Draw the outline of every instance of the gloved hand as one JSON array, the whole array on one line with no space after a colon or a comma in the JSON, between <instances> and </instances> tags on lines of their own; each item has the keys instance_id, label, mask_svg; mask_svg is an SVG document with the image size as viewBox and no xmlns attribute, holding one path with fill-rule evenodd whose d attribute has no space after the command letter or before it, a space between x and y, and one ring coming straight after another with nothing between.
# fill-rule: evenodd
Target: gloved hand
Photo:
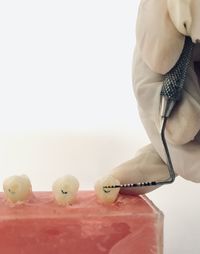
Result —
<instances>
[{"instance_id":1,"label":"gloved hand","mask_svg":"<svg viewBox=\"0 0 200 254\"><path fill-rule=\"evenodd\" d=\"M163 74L167 73L175 64L179 58L184 46L185 36L190 36L195 44L193 52L192 64L189 68L184 86L182 99L175 107L166 125L166 138L172 161L176 174L194 182L200 182L200 44L198 44L200 37L200 0L141 0L138 17L136 31L136 45L133 64L133 85L134 91L138 104L138 108L141 119L151 142L151 144L140 150L133 159L115 168L111 173L115 177L122 183L135 183L147 181L155 181L166 180L169 176L166 162L166 158L159 132L160 130L161 118L160 114L161 106L161 98L160 94L163 80ZM142 194L151 191L157 187L140 187L120 190L123 192L134 194Z\"/></svg>"}]
</instances>

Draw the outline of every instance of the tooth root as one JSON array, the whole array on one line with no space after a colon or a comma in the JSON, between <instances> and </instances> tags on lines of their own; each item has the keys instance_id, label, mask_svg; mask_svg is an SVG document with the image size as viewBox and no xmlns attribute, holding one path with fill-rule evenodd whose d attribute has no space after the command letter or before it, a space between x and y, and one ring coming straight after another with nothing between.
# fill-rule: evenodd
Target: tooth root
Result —
<instances>
[{"instance_id":1,"label":"tooth root","mask_svg":"<svg viewBox=\"0 0 200 254\"><path fill-rule=\"evenodd\" d=\"M105 186L119 185L120 184L119 180L110 175L109 175L97 181L95 185L95 189L96 195L99 201L100 201L103 203L111 204L111 203L115 202L118 196L120 188L102 188Z\"/></svg>"},{"instance_id":2,"label":"tooth root","mask_svg":"<svg viewBox=\"0 0 200 254\"><path fill-rule=\"evenodd\" d=\"M60 205L68 205L73 204L76 198L77 193L79 188L79 183L78 181L75 177L70 175L66 175L58 179L53 183L52 190L55 201Z\"/></svg>"},{"instance_id":3,"label":"tooth root","mask_svg":"<svg viewBox=\"0 0 200 254\"><path fill-rule=\"evenodd\" d=\"M19 202L25 201L31 196L32 192L32 188L31 183L28 177L24 175L20 176L12 176L4 180L3 187L4 192L6 199L14 203Z\"/></svg>"}]
</instances>

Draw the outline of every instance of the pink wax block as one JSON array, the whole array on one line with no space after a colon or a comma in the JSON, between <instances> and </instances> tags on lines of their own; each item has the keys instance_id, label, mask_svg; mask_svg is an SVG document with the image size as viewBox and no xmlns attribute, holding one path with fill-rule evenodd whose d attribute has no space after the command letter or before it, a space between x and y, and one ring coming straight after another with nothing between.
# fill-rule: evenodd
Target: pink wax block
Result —
<instances>
[{"instance_id":1,"label":"pink wax block","mask_svg":"<svg viewBox=\"0 0 200 254\"><path fill-rule=\"evenodd\" d=\"M83 192L78 193L77 201L74 205L67 207L58 206L54 201L50 192L43 192L33 193L36 197L24 204L11 207L6 202L2 193L0 193L0 253L3 254L134 254L162 254L163 245L163 214L145 197L124 196L120 195L116 203L109 205L103 205L97 202L94 192Z\"/></svg>"}]
</instances>

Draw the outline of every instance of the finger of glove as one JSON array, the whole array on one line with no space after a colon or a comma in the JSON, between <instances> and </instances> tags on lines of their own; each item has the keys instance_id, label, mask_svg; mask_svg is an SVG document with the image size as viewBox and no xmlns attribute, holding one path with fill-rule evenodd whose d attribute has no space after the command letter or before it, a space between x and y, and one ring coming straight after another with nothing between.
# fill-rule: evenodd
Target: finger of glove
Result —
<instances>
[{"instance_id":1,"label":"finger of glove","mask_svg":"<svg viewBox=\"0 0 200 254\"><path fill-rule=\"evenodd\" d=\"M120 165L112 170L111 174L120 181L121 184L130 183L138 183L150 181L159 181L166 180L169 176L168 170L166 164L162 160L152 145L148 145L138 151L138 152L134 158ZM129 194L138 195L142 194L147 193L154 190L160 186L153 186L151 187L121 188L120 192L122 193Z\"/></svg>"},{"instance_id":2,"label":"finger of glove","mask_svg":"<svg viewBox=\"0 0 200 254\"><path fill-rule=\"evenodd\" d=\"M166 126L166 137L169 142L173 144L184 144L194 139L195 135L198 133L200 124L200 90L197 76L195 72L194 65L192 65L189 69L183 92L183 96L181 101L177 104L172 113ZM133 65L133 86L139 109L143 116L154 122L156 126L158 131L160 131L161 123L161 98L160 93L163 83L163 76L152 72L148 67L142 60L140 54L136 47L136 50Z\"/></svg>"},{"instance_id":3,"label":"finger of glove","mask_svg":"<svg viewBox=\"0 0 200 254\"><path fill-rule=\"evenodd\" d=\"M177 145L169 144L168 142L168 147L171 158L175 173L179 175L188 180L195 182L200 182L200 160L199 162L200 154L200 143L198 143L196 136L194 140L186 144L182 145ZM144 117L143 116L142 120L145 127L147 131L147 133L155 149L164 162L167 163L166 154L162 143L161 140L160 134L157 129L154 123L148 119Z\"/></svg>"}]
</instances>

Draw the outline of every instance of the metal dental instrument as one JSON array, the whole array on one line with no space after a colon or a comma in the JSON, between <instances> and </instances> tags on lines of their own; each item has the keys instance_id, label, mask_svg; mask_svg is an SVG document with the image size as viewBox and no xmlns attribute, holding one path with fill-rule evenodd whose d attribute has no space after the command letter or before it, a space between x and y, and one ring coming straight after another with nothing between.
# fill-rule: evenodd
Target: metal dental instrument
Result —
<instances>
[{"instance_id":1,"label":"metal dental instrument","mask_svg":"<svg viewBox=\"0 0 200 254\"><path fill-rule=\"evenodd\" d=\"M169 178L163 181L153 181L137 183L131 183L116 185L104 186L103 189L112 188L124 188L137 187L152 186L168 184L173 183L175 179L175 174L173 166L166 141L165 136L165 131L166 123L173 109L177 102L181 99L183 87L185 82L188 68L191 62L192 56L193 47L194 45L190 37L185 37L185 41L184 48L180 57L175 66L166 74L164 76L163 84L160 95L162 96L161 99L161 128L160 133L163 146L165 151L167 162L168 169L169 173Z\"/></svg>"}]
</instances>

